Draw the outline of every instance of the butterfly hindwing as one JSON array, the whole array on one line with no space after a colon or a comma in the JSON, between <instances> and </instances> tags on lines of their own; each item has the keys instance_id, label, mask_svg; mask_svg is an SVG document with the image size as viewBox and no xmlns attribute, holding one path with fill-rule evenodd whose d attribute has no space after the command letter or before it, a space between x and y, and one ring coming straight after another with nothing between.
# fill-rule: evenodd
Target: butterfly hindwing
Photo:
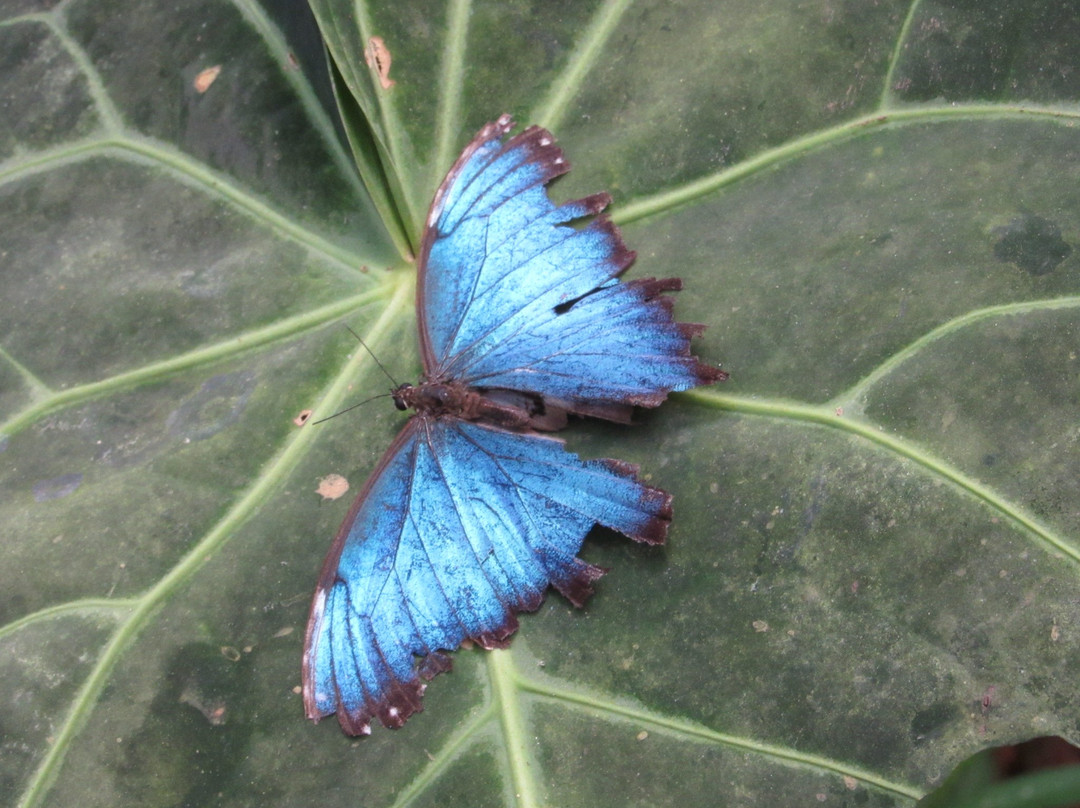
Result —
<instances>
[{"instance_id":1,"label":"butterfly hindwing","mask_svg":"<svg viewBox=\"0 0 1080 808\"><path fill-rule=\"evenodd\" d=\"M553 584L577 605L584 601L600 571L575 557L587 533L597 522L643 542L661 541L670 518L670 496L636 481L632 466L608 460L583 461L552 438L514 433L457 419L416 416L405 427L356 501L327 560L309 621L304 662L304 699L308 716L315 719L335 712L349 734L367 734L374 716L388 726L399 726L420 707L423 679L449 667L443 651L456 649L467 638L488 648L502 646L517 627L516 612L537 609L548 586Z\"/></svg>"}]
</instances>

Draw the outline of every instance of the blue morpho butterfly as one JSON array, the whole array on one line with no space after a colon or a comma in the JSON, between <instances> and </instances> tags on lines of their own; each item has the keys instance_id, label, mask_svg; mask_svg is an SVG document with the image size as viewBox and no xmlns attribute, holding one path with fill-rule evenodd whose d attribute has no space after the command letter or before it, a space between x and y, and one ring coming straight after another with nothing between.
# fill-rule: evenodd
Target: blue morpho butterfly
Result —
<instances>
[{"instance_id":1,"label":"blue morpho butterfly","mask_svg":"<svg viewBox=\"0 0 1080 808\"><path fill-rule=\"evenodd\" d=\"M633 407L657 407L669 393L717 381L727 374L690 356L690 341L704 326L674 322L669 292L681 288L680 279L618 281L635 257L606 215L576 228L573 223L604 210L611 198L604 192L556 206L547 196L546 183L570 169L549 131L534 126L505 141L514 123L508 114L483 127L464 150L435 194L426 222L419 259L417 310L424 382L394 389L396 407L415 410L354 502L327 556L312 604L302 661L305 714L314 721L335 712L345 733L368 734L373 716L389 727L400 727L421 705L424 681L451 667L447 654L468 639L487 649L505 647L518 624L514 613L537 610L550 583L577 607L583 604L603 570L575 558L588 532L598 523L647 544L663 542L671 517L671 496L636 480L636 467L613 459L583 460L565 450L560 440L538 434L565 426L568 412L628 423Z\"/></svg>"}]
</instances>

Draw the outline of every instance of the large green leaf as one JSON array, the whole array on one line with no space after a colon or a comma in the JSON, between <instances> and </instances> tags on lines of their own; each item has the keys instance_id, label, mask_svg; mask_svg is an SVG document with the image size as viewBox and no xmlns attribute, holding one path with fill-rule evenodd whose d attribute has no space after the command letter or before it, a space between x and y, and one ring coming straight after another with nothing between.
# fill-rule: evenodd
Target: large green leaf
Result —
<instances>
[{"instance_id":1,"label":"large green leaf","mask_svg":"<svg viewBox=\"0 0 1080 808\"><path fill-rule=\"evenodd\" d=\"M286 4L239 1L17 0L0 10L0 586L1 802L31 805L912 805L959 761L983 747L1050 733L1080 740L1080 490L1080 219L1080 9L1064 0L724 2L314 2L332 64L300 47ZM358 488L402 421L381 401L314 428L291 423L308 406L323 416L388 387L344 326L356 328L398 378L416 378L410 252L433 187L478 126L504 112L553 128L576 168L553 189L560 199L607 188L637 262L630 274L683 276L678 316L710 325L698 352L733 373L726 385L677 396L633 427L577 423L565 435L575 452L639 462L650 482L675 493L676 519L667 547L647 550L601 531L586 543L586 559L613 569L583 611L552 595L505 652L460 651L406 728L357 740L302 719L298 665L310 592L348 500L320 501L318 479L336 471ZM343 138L318 95L328 75L342 95ZM363 53L378 36L392 58L386 87Z\"/></svg>"}]
</instances>

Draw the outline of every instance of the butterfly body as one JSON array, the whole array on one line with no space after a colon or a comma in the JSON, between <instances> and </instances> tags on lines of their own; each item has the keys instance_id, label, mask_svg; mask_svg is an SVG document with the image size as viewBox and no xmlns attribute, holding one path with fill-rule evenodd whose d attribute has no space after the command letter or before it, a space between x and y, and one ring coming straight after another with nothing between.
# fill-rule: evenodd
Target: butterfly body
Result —
<instances>
[{"instance_id":1,"label":"butterfly body","mask_svg":"<svg viewBox=\"0 0 1080 808\"><path fill-rule=\"evenodd\" d=\"M368 734L372 717L395 728L420 709L425 680L450 667L447 654L468 639L484 648L504 647L518 626L515 614L538 608L549 585L580 607L603 571L575 557L587 533L598 523L644 543L663 542L671 516L671 496L638 481L634 465L607 459L582 460L545 432L561 428L570 413L626 422L635 406L657 406L669 392L716 381L726 374L691 357L688 344L702 327L674 322L668 293L682 287L678 279L618 281L634 257L609 219L598 215L610 200L604 193L555 206L547 196L546 183L569 168L549 133L535 126L505 141L513 122L506 116L484 127L462 153L435 195L421 242L417 307L424 381L393 390L395 406L415 411L356 498L326 559L311 609L302 664L305 711L312 720L334 713L348 734Z\"/></svg>"},{"instance_id":2,"label":"butterfly body","mask_svg":"<svg viewBox=\"0 0 1080 808\"><path fill-rule=\"evenodd\" d=\"M544 419L534 419L537 410L524 406L524 398L521 405L498 401L460 383L450 382L431 382L414 385L404 384L395 389L391 395L398 410L414 409L419 417L454 417L469 421L484 421L491 424L513 429L543 428Z\"/></svg>"}]
</instances>

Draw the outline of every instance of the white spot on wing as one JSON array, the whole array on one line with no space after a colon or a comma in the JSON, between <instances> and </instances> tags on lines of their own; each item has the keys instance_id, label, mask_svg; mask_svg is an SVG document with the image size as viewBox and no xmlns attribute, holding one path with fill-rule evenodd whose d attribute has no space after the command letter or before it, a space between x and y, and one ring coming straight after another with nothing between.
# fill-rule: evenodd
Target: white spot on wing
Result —
<instances>
[{"instance_id":1,"label":"white spot on wing","mask_svg":"<svg viewBox=\"0 0 1080 808\"><path fill-rule=\"evenodd\" d=\"M317 624L321 622L325 606L326 594L326 590L320 587L317 592L313 601L311 614L313 623Z\"/></svg>"}]
</instances>

